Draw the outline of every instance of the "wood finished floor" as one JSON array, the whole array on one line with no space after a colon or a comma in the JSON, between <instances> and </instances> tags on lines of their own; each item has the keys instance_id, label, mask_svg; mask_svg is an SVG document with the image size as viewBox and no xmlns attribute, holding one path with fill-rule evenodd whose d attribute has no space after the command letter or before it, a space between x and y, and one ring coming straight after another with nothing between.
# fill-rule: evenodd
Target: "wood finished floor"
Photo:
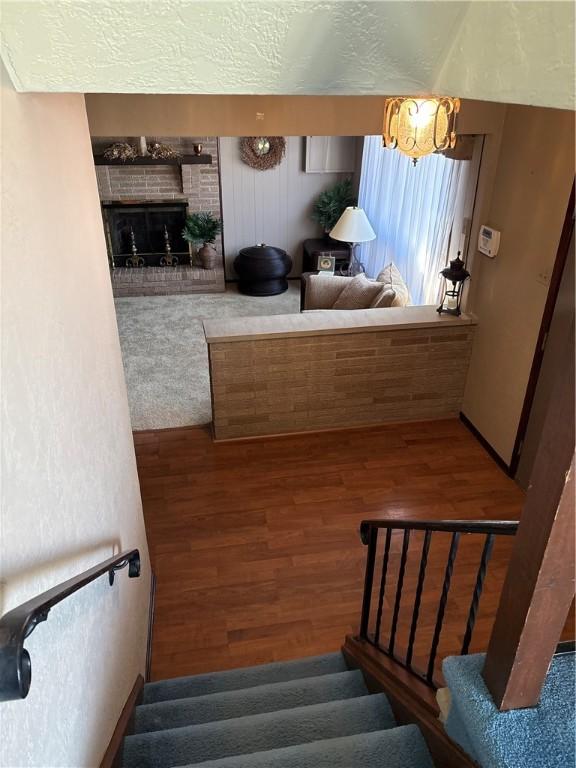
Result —
<instances>
[{"instance_id":1,"label":"wood finished floor","mask_svg":"<svg viewBox=\"0 0 576 768\"><path fill-rule=\"evenodd\" d=\"M338 649L347 633L357 632L362 593L365 553L357 532L362 518L463 519L518 519L524 496L459 421L411 423L346 432L308 435L215 445L205 427L134 433L150 553L157 580L151 678L158 679L317 654ZM482 543L474 537L463 537L456 564L440 649L441 657L459 651ZM434 534L414 658L423 658L429 645L449 541L445 534ZM471 650L484 650L487 642L512 541L503 537L494 550ZM406 643L422 538L416 533L411 540L398 636L400 648ZM390 574L397 572L401 535L393 537ZM392 590L385 597L383 633L391 616Z\"/></svg>"}]
</instances>

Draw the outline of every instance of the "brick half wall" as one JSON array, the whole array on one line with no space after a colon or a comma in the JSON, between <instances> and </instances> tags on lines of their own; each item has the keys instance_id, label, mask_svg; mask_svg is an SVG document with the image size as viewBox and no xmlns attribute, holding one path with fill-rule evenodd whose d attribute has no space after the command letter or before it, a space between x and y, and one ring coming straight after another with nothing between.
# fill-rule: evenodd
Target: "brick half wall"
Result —
<instances>
[{"instance_id":1,"label":"brick half wall","mask_svg":"<svg viewBox=\"0 0 576 768\"><path fill-rule=\"evenodd\" d=\"M468 319L451 318L433 322L429 327L354 328L344 331L340 328L331 333L325 330L317 334L295 335L288 333L285 337L247 338L236 340L210 340L208 330L214 437L220 440L295 432L324 430L400 421L452 418L458 416L461 406L475 328ZM434 309L420 306L409 311ZM386 313L394 310L367 310Z\"/></svg>"}]
</instances>

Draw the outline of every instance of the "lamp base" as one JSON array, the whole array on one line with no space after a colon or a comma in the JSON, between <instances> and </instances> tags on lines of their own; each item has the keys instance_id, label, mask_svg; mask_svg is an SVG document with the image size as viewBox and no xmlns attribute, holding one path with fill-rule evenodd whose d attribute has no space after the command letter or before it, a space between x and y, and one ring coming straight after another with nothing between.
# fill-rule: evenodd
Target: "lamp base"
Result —
<instances>
[{"instance_id":1,"label":"lamp base","mask_svg":"<svg viewBox=\"0 0 576 768\"><path fill-rule=\"evenodd\" d=\"M366 272L365 268L362 262L360 262L356 255L357 244L350 243L350 258L348 268L344 270L341 270L340 274L344 276L353 277Z\"/></svg>"}]
</instances>

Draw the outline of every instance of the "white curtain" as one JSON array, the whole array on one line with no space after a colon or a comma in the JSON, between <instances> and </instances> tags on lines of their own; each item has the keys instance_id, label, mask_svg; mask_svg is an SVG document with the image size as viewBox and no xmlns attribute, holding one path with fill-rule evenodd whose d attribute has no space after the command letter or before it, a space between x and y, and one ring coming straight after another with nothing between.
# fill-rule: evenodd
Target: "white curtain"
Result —
<instances>
[{"instance_id":1,"label":"white curtain","mask_svg":"<svg viewBox=\"0 0 576 768\"><path fill-rule=\"evenodd\" d=\"M414 167L412 160L398 151L384 148L380 136L366 136L364 145L358 204L364 209L377 235L376 239L359 247L359 255L369 277L375 277L384 266L391 262L395 263L409 288L413 304L436 304L442 287L438 272L446 266L450 237L461 239L462 221L454 222L457 209L461 214L470 162L465 160L453 160L437 154L422 157Z\"/></svg>"}]
</instances>

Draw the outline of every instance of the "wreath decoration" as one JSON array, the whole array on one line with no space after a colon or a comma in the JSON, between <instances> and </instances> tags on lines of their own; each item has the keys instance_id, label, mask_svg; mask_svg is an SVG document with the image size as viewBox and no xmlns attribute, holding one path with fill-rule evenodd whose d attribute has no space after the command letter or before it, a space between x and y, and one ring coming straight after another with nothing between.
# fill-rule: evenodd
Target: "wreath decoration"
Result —
<instances>
[{"instance_id":1,"label":"wreath decoration","mask_svg":"<svg viewBox=\"0 0 576 768\"><path fill-rule=\"evenodd\" d=\"M271 169L280 164L284 156L286 147L286 142L284 137L244 137L240 139L240 152L242 161L253 168L262 171Z\"/></svg>"}]
</instances>

